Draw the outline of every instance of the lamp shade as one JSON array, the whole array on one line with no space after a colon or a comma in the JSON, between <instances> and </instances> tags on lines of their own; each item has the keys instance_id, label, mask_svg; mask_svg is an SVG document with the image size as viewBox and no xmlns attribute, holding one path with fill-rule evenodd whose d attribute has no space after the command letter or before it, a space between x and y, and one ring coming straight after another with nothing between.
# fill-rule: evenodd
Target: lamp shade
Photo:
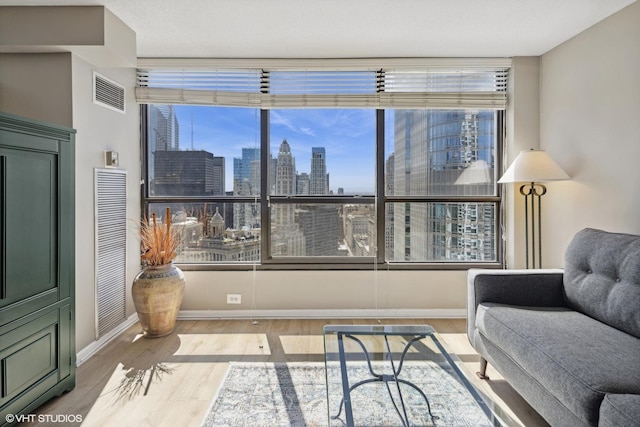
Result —
<instances>
[{"instance_id":1,"label":"lamp shade","mask_svg":"<svg viewBox=\"0 0 640 427\"><path fill-rule=\"evenodd\" d=\"M491 176L491 172L490 168L488 164L485 160L478 160L473 162L465 169L462 172L454 184L456 185L475 184L486 184L492 182Z\"/></svg>"},{"instance_id":2,"label":"lamp shade","mask_svg":"<svg viewBox=\"0 0 640 427\"><path fill-rule=\"evenodd\" d=\"M502 177L498 181L498 183L535 182L561 180L571 179L550 156L544 150L540 150L530 149L532 150L521 151Z\"/></svg>"}]
</instances>

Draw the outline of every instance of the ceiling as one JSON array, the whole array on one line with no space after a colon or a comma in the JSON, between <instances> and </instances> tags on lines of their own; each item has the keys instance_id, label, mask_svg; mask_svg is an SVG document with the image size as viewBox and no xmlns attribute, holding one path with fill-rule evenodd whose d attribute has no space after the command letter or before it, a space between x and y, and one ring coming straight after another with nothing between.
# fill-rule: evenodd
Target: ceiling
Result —
<instances>
[{"instance_id":1,"label":"ceiling","mask_svg":"<svg viewBox=\"0 0 640 427\"><path fill-rule=\"evenodd\" d=\"M385 57L501 57L540 55L637 0L0 0L0 5L104 5L136 32L138 57L266 58L352 58Z\"/></svg>"}]
</instances>

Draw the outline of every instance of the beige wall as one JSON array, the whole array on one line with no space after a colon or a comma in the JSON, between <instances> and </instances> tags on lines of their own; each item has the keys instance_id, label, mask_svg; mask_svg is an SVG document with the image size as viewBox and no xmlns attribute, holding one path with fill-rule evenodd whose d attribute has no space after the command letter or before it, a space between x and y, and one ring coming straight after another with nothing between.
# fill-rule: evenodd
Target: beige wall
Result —
<instances>
[{"instance_id":1,"label":"beige wall","mask_svg":"<svg viewBox=\"0 0 640 427\"><path fill-rule=\"evenodd\" d=\"M540 57L514 57L509 75L508 94L508 101L505 126L506 130L505 153L503 160L505 169L510 165L521 151L539 147L539 101ZM505 184L503 188L503 201L505 212L504 223L506 239L505 244L505 255L507 268L525 268L525 253L524 220L525 214L523 197L519 192L520 184Z\"/></svg>"},{"instance_id":2,"label":"beige wall","mask_svg":"<svg viewBox=\"0 0 640 427\"><path fill-rule=\"evenodd\" d=\"M543 256L545 264L551 266L562 266L564 250L575 233L585 227L640 234L640 193L637 186L640 181L640 131L638 125L640 117L640 2L636 2L542 56L541 67L540 144L564 169L572 177L571 181L550 183L543 207L545 252Z\"/></svg>"},{"instance_id":3,"label":"beige wall","mask_svg":"<svg viewBox=\"0 0 640 427\"><path fill-rule=\"evenodd\" d=\"M301 271L185 272L187 283L182 310L249 310L254 309L258 312L286 316L288 312L298 312L302 310L342 311L372 310L377 309L407 314L428 311L437 316L460 316L466 305L466 272L462 271ZM229 293L242 295L242 305L226 305L226 297ZM235 316L230 311L227 316ZM225 316L219 311L216 315Z\"/></svg>"},{"instance_id":4,"label":"beige wall","mask_svg":"<svg viewBox=\"0 0 640 427\"><path fill-rule=\"evenodd\" d=\"M135 101L133 90L135 83L135 68L104 69L96 68L79 57L73 55L73 127L77 130L76 139L76 329L76 339L78 351L96 339L95 322L96 316L95 297L95 227L94 174L96 168L104 168L104 150L118 151L120 164L119 168L127 171L127 217L129 221L127 240L127 316L135 313L130 294L132 281L139 269L139 245L137 241L136 228L137 220L140 216L140 176L139 109ZM93 103L92 83L94 70L125 87L125 114L108 109Z\"/></svg>"},{"instance_id":5,"label":"beige wall","mask_svg":"<svg viewBox=\"0 0 640 427\"><path fill-rule=\"evenodd\" d=\"M65 126L72 127L73 120L71 94L72 83L71 68L71 53L32 54L6 53L0 55L0 111Z\"/></svg>"}]
</instances>

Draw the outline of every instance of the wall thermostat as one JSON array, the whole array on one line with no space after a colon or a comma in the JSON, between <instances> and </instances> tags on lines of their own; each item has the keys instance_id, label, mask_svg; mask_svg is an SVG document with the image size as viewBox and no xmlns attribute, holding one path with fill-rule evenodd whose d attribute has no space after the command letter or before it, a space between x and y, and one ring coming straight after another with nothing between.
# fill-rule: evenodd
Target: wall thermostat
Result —
<instances>
[{"instance_id":1,"label":"wall thermostat","mask_svg":"<svg viewBox=\"0 0 640 427\"><path fill-rule=\"evenodd\" d=\"M120 164L119 163L118 153L113 151L105 151L105 165L108 167L116 167Z\"/></svg>"}]
</instances>

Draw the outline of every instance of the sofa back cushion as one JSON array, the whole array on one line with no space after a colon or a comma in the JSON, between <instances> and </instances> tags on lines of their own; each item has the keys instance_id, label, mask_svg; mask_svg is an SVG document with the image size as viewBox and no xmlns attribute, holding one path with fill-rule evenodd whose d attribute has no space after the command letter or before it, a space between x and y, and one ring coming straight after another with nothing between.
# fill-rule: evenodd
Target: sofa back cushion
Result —
<instances>
[{"instance_id":1,"label":"sofa back cushion","mask_svg":"<svg viewBox=\"0 0 640 427\"><path fill-rule=\"evenodd\" d=\"M584 229L576 234L565 253L564 291L568 306L618 329L640 338L640 236L608 232L592 229Z\"/></svg>"}]
</instances>

